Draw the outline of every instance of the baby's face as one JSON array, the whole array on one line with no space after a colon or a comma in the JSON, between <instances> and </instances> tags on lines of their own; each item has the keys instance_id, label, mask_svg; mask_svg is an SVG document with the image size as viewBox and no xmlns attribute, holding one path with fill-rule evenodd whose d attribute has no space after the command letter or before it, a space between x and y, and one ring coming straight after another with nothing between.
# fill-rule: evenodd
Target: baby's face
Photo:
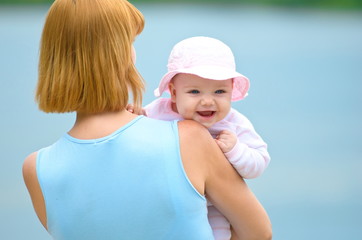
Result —
<instances>
[{"instance_id":1,"label":"baby's face","mask_svg":"<svg viewBox=\"0 0 362 240\"><path fill-rule=\"evenodd\" d=\"M213 80L202 78L198 76L189 74L177 74L173 79L172 83L170 83L170 89L172 101L176 106L176 111L185 119L195 120L208 128L225 117L229 112L231 107L232 85L232 79L220 80Z\"/></svg>"}]
</instances>

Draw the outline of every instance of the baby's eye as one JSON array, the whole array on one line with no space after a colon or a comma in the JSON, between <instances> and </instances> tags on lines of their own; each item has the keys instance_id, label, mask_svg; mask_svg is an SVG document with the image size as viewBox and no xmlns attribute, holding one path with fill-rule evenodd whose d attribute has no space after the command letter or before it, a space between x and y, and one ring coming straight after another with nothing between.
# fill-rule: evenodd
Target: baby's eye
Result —
<instances>
[{"instance_id":1,"label":"baby's eye","mask_svg":"<svg viewBox=\"0 0 362 240\"><path fill-rule=\"evenodd\" d=\"M187 93L196 94L201 93L197 90L191 90Z\"/></svg>"},{"instance_id":2,"label":"baby's eye","mask_svg":"<svg viewBox=\"0 0 362 240\"><path fill-rule=\"evenodd\" d=\"M223 90L216 90L215 93L217 94L221 94L227 92Z\"/></svg>"}]
</instances>

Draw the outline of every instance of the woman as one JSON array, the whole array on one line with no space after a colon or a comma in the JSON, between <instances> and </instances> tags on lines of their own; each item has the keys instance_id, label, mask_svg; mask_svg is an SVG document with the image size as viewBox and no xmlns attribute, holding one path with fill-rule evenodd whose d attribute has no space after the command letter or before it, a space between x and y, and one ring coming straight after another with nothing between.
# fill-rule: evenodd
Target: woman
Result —
<instances>
[{"instance_id":1,"label":"woman","mask_svg":"<svg viewBox=\"0 0 362 240\"><path fill-rule=\"evenodd\" d=\"M34 208L41 222L54 239L128 239L132 240L143 239L212 239L212 232L208 223L205 195L227 217L238 237L244 239L271 239L271 228L267 214L243 181L227 161L206 129L194 121L166 122L135 115L125 110L131 92L135 106L140 106L144 85L133 63L135 54L132 45L136 36L144 29L143 15L132 5L124 0L56 0L50 8L43 30L40 52L39 77L36 96L40 109L46 112L77 112L76 120L72 129L52 145L29 155L24 161L23 170L24 179L30 194Z\"/></svg>"}]
</instances>

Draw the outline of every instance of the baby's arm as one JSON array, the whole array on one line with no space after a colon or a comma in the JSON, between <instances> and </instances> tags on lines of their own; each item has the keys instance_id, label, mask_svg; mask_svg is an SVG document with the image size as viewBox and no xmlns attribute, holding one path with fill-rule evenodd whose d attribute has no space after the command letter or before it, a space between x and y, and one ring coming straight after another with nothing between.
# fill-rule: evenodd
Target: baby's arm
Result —
<instances>
[{"instance_id":1,"label":"baby's arm","mask_svg":"<svg viewBox=\"0 0 362 240\"><path fill-rule=\"evenodd\" d=\"M220 148L221 148L225 155L232 164L239 174L244 178L250 179L251 178L255 178L261 175L264 171L268 165L270 161L270 157L267 149L267 145L258 134L257 134L249 120L244 116L239 113L236 113L232 121L238 126L236 129L236 133L234 134L230 132L222 131L218 137L217 142ZM226 146L231 146L230 142L235 142L232 149L225 147ZM220 141L224 142L223 144L219 143ZM228 150L230 151L223 151Z\"/></svg>"},{"instance_id":2,"label":"baby's arm","mask_svg":"<svg viewBox=\"0 0 362 240\"><path fill-rule=\"evenodd\" d=\"M244 143L240 143L239 140L231 151L225 153L225 155L232 164L239 174L244 178L248 179L257 177L261 175L269 164L270 158L265 145L258 148L253 148Z\"/></svg>"}]
</instances>

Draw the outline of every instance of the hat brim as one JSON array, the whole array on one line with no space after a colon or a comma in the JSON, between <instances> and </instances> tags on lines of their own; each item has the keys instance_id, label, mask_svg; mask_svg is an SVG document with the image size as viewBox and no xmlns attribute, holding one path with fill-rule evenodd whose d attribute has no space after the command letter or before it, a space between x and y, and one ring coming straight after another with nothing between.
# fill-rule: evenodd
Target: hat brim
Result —
<instances>
[{"instance_id":1,"label":"hat brim","mask_svg":"<svg viewBox=\"0 0 362 240\"><path fill-rule=\"evenodd\" d=\"M168 92L168 85L171 80L175 75L180 73L191 74L196 75L200 77L212 80L220 80L233 79L233 84L232 101L237 101L242 99L246 97L250 86L250 82L248 78L241 74L228 68L226 68L215 66L210 67L210 66L205 67L203 66L196 66L198 67L179 69L176 71L171 71L167 73L163 76L157 89L153 90L156 97L160 97L164 91Z\"/></svg>"}]
</instances>

